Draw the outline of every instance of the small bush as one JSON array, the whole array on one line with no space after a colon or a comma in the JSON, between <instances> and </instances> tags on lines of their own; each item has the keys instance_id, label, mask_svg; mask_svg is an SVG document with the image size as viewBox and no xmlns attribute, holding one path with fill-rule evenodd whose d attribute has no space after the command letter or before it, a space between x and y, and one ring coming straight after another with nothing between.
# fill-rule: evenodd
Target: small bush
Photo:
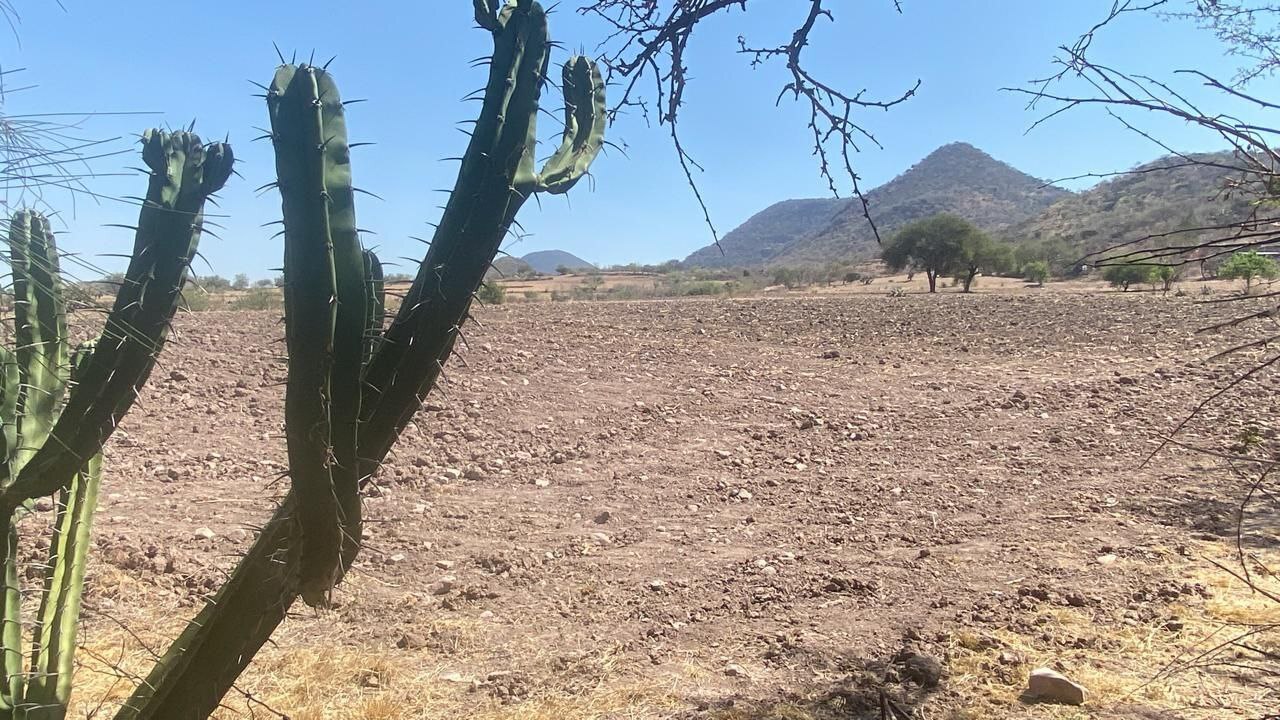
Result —
<instances>
[{"instance_id":1,"label":"small bush","mask_svg":"<svg viewBox=\"0 0 1280 720\"><path fill-rule=\"evenodd\" d=\"M282 296L270 289L254 289L235 299L230 305L230 310L243 310L256 311L279 310L282 306Z\"/></svg>"},{"instance_id":2,"label":"small bush","mask_svg":"<svg viewBox=\"0 0 1280 720\"><path fill-rule=\"evenodd\" d=\"M1031 261L1024 265L1022 273L1025 280L1036 284L1042 286L1048 281L1050 274L1050 267L1047 261Z\"/></svg>"},{"instance_id":3,"label":"small bush","mask_svg":"<svg viewBox=\"0 0 1280 720\"><path fill-rule=\"evenodd\" d=\"M1280 267L1270 258L1253 251L1235 253L1218 269L1218 277L1224 279L1243 279L1245 283L1245 290L1247 293L1255 279L1273 279L1280 275Z\"/></svg>"},{"instance_id":4,"label":"small bush","mask_svg":"<svg viewBox=\"0 0 1280 720\"><path fill-rule=\"evenodd\" d=\"M552 302L564 302L570 300L570 295L562 291L554 290L549 294Z\"/></svg>"},{"instance_id":5,"label":"small bush","mask_svg":"<svg viewBox=\"0 0 1280 720\"><path fill-rule=\"evenodd\" d=\"M542 293L532 290L526 290L523 294L524 298L529 301L535 301L539 300Z\"/></svg>"},{"instance_id":6,"label":"small bush","mask_svg":"<svg viewBox=\"0 0 1280 720\"><path fill-rule=\"evenodd\" d=\"M484 304L488 304L499 305L504 303L506 298L506 289L496 282L487 282L482 284L476 294L477 299Z\"/></svg>"},{"instance_id":7,"label":"small bush","mask_svg":"<svg viewBox=\"0 0 1280 720\"><path fill-rule=\"evenodd\" d=\"M1139 284L1149 282L1153 276L1153 266L1139 263L1121 263L1104 267L1102 278L1112 286L1127 292L1134 283Z\"/></svg>"},{"instance_id":8,"label":"small bush","mask_svg":"<svg viewBox=\"0 0 1280 720\"><path fill-rule=\"evenodd\" d=\"M210 295L206 292L188 283L184 288L182 292L182 307L191 312L202 312L212 309L212 300Z\"/></svg>"},{"instance_id":9,"label":"small bush","mask_svg":"<svg viewBox=\"0 0 1280 720\"><path fill-rule=\"evenodd\" d=\"M1152 274L1152 278L1153 282L1159 282L1163 291L1168 292L1172 287L1173 283L1179 279L1181 268L1176 266L1166 265L1162 265L1155 268Z\"/></svg>"}]
</instances>

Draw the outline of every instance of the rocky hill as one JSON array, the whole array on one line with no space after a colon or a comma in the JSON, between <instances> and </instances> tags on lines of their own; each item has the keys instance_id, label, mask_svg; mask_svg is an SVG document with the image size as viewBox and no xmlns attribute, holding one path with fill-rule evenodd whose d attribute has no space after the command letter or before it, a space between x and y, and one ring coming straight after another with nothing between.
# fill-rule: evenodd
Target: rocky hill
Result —
<instances>
[{"instance_id":1,"label":"rocky hill","mask_svg":"<svg viewBox=\"0 0 1280 720\"><path fill-rule=\"evenodd\" d=\"M1031 219L1072 193L1025 174L966 143L954 143L941 147L897 177L867 193L870 209L883 238L907 223L939 213L956 214L991 232ZM761 212L723 238L719 248L710 245L688 256L686 263L699 266L727 266L773 264L812 264L874 256L878 250L873 231L862 216L861 205L854 200L818 199L783 201Z\"/></svg>"},{"instance_id":2,"label":"rocky hill","mask_svg":"<svg viewBox=\"0 0 1280 720\"><path fill-rule=\"evenodd\" d=\"M1082 256L1128 241L1136 241L1177 230L1214 226L1247 216L1250 204L1244 196L1228 197L1222 192L1230 171L1202 163L1233 164L1229 152L1186 156L1199 162L1191 165L1181 158L1167 157L1138 167L1126 174L1100 183L1091 189L1060 201L1039 215L1008 227L997 236L1010 241L1060 240ZM1211 238L1213 233L1208 231L1155 239L1146 245L1177 243Z\"/></svg>"},{"instance_id":3,"label":"rocky hill","mask_svg":"<svg viewBox=\"0 0 1280 720\"><path fill-rule=\"evenodd\" d=\"M559 250L547 250L528 253L519 259L533 268L536 272L544 274L556 274L559 267L564 267L576 271L597 269L595 265L565 251Z\"/></svg>"}]
</instances>

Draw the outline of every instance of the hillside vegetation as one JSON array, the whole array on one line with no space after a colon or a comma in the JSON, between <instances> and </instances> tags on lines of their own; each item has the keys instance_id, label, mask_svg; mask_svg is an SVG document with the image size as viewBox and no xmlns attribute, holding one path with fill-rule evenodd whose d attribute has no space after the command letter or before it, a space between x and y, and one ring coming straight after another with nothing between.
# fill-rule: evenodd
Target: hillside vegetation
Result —
<instances>
[{"instance_id":1,"label":"hillside vegetation","mask_svg":"<svg viewBox=\"0 0 1280 720\"><path fill-rule=\"evenodd\" d=\"M1071 193L1026 174L966 143L954 143L941 147L897 177L867 194L869 206L883 238L911 222L942 213L958 216L989 232L1029 219ZM719 248L711 245L688 256L686 263L699 266L743 266L767 264L814 264L873 257L879 250L874 233L862 215L861 204L851 200L820 199L784 201L768 208L724 237Z\"/></svg>"},{"instance_id":2,"label":"hillside vegetation","mask_svg":"<svg viewBox=\"0 0 1280 720\"><path fill-rule=\"evenodd\" d=\"M1190 155L1198 163L1190 165L1182 158L1166 157L1138 167L1126 174L1100 183L1093 188L1057 202L1042 213L1008 228L997 236L1012 242L1060 241L1081 257L1124 242L1134 242L1180 230L1211 227L1241 218L1249 212L1248 200L1223 193L1227 171L1203 163L1231 162L1229 153ZM1143 245L1157 246L1209 239L1215 236L1211 230L1153 238Z\"/></svg>"}]
</instances>

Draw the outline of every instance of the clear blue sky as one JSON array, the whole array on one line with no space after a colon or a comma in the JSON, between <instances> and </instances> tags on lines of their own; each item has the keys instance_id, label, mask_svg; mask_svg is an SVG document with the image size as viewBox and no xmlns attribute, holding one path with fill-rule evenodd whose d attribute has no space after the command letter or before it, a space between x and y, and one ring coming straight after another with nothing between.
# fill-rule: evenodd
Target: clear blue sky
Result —
<instances>
[{"instance_id":1,"label":"clear blue sky","mask_svg":"<svg viewBox=\"0 0 1280 720\"><path fill-rule=\"evenodd\" d=\"M268 82L277 61L272 44L319 58L338 57L332 66L346 98L370 99L348 111L352 140L378 143L356 151L355 182L385 199L359 198L358 218L386 257L421 253L408 236L428 234L443 197L432 189L452 187L456 166L436 159L460 154L467 140L453 125L476 111L459 99L483 84L483 70L469 68L468 60L488 53L489 37L472 27L468 0L331 2L184 2L63 0L65 12L51 0L28 0L22 6L21 42L0 37L4 67L27 67L20 80L38 87L6 97L8 113L158 111L154 117L93 117L82 132L92 138L134 134L151 125L195 125L206 138L229 136L242 163L221 199L221 240L208 238L201 248L217 274L263 277L280 264L281 244L263 224L279 218L278 195L253 192L275 175L269 143L251 141L267 123L265 105L249 81ZM868 188L888 180L941 144L964 140L1033 175L1050 178L1121 169L1151 159L1161 151L1096 112L1074 112L1024 136L1035 115L1024 110L1024 99L998 90L1048 73L1053 51L1104 15L1112 0L991 0L987 2L903 0L904 15L893 13L891 0L831 3L838 22L822 26L808 52L812 65L836 86L890 96L921 78L919 96L888 113L868 112L863 118L886 148L866 148L855 160ZM739 32L758 45L783 43L804 7L793 0L753 0L750 14L735 12L698 31L683 126L689 150L707 169L700 179L715 222L723 233L776 200L827 194L813 162L800 106L773 104L783 78L778 69L751 70L735 50ZM567 197L527 204L520 219L533 236L509 250L514 254L559 247L598 263L655 262L685 255L710 240L663 131L631 117L611 128L611 138L627 145L629 157L614 153L596 163L594 189L584 183ZM1095 57L1116 67L1161 74L1177 67L1200 67L1230 77L1234 63L1210 35L1184 24L1139 17L1117 25L1095 43ZM105 223L132 223L137 212L124 204L79 200L71 213L69 200L54 199L64 210L64 247L90 254L126 251L128 232L102 227ZM572 48L592 48L602 36L602 26L570 12L575 0L565 0L552 20L552 35ZM1195 129L1152 119L1149 127L1183 151L1218 149L1221 143ZM91 189L109 196L139 195L143 181L134 177L96 179ZM97 162L99 171L116 171L139 161L130 154Z\"/></svg>"}]
</instances>

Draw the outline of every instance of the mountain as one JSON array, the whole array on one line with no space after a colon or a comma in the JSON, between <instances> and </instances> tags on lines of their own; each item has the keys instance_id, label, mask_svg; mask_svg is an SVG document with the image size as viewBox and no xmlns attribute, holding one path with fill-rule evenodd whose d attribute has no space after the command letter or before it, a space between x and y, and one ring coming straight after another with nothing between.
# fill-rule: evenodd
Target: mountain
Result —
<instances>
[{"instance_id":1,"label":"mountain","mask_svg":"<svg viewBox=\"0 0 1280 720\"><path fill-rule=\"evenodd\" d=\"M517 276L534 274L532 267L522 259L508 256L502 256L495 259L486 275L486 280L505 278L512 278Z\"/></svg>"},{"instance_id":2,"label":"mountain","mask_svg":"<svg viewBox=\"0 0 1280 720\"><path fill-rule=\"evenodd\" d=\"M519 259L526 263L536 271L545 274L556 274L559 267L565 267L571 270L597 270L596 266L570 253L559 250L548 250L528 253Z\"/></svg>"},{"instance_id":3,"label":"mountain","mask_svg":"<svg viewBox=\"0 0 1280 720\"><path fill-rule=\"evenodd\" d=\"M908 223L943 212L957 215L990 232L1028 220L1072 193L1025 174L966 143L951 143L936 150L897 177L867 193L868 205L883 239ZM685 263L701 266L725 266L767 264L818 264L835 260L871 257L878 252L875 235L863 216L858 200L790 200L771 206L725 236L718 247L710 246L690 254Z\"/></svg>"},{"instance_id":4,"label":"mountain","mask_svg":"<svg viewBox=\"0 0 1280 720\"><path fill-rule=\"evenodd\" d=\"M774 204L754 215L722 238L719 247L713 244L695 252L685 260L686 264L701 266L754 265L767 263L798 237L808 236L826 227L847 204L847 200L831 198L785 200Z\"/></svg>"},{"instance_id":5,"label":"mountain","mask_svg":"<svg viewBox=\"0 0 1280 720\"><path fill-rule=\"evenodd\" d=\"M1229 152L1184 156L1196 162L1190 165L1184 158L1169 156L1143 165L1076 195L1059 201L1037 216L1013 225L996 235L1010 241L1059 240L1081 256L1127 241L1133 241L1177 230L1213 226L1246 217L1250 208L1250 201L1240 193L1224 197L1223 190L1229 176L1239 174L1205 164L1240 165ZM1190 241L1211 239L1222 234L1206 231L1156 239L1153 244L1186 244Z\"/></svg>"}]
</instances>

